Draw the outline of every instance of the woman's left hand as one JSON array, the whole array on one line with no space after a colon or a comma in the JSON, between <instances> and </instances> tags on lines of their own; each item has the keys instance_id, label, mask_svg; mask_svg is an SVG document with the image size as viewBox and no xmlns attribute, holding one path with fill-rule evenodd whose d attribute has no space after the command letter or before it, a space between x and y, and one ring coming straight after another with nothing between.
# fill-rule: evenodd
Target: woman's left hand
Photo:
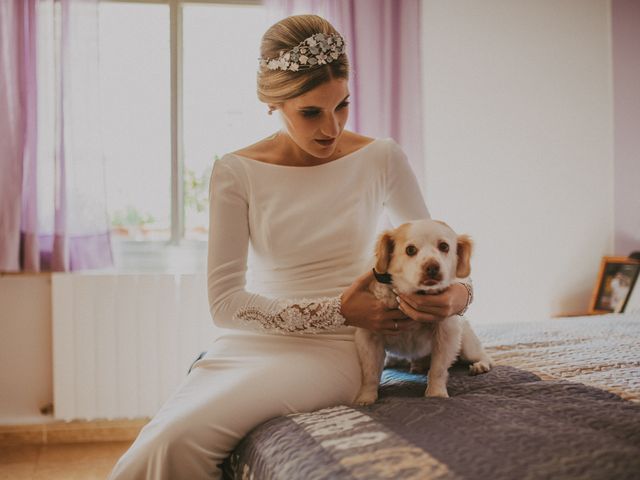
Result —
<instances>
[{"instance_id":1,"label":"woman's left hand","mask_svg":"<svg viewBox=\"0 0 640 480\"><path fill-rule=\"evenodd\" d=\"M455 283L441 293L424 295L416 294L398 294L399 305L399 309L409 317L416 321L425 322L438 322L463 310L467 304L468 292L466 288L459 283Z\"/></svg>"}]
</instances>

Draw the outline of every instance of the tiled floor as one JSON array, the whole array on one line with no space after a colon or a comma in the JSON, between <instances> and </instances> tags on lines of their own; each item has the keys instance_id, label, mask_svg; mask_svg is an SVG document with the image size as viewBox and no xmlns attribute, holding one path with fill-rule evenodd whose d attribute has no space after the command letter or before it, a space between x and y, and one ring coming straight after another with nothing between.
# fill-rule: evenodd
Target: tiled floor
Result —
<instances>
[{"instance_id":1,"label":"tiled floor","mask_svg":"<svg viewBox=\"0 0 640 480\"><path fill-rule=\"evenodd\" d=\"M104 442L102 443L33 445L15 446L0 446L0 480L105 480L118 458L125 452L131 442Z\"/></svg>"}]
</instances>

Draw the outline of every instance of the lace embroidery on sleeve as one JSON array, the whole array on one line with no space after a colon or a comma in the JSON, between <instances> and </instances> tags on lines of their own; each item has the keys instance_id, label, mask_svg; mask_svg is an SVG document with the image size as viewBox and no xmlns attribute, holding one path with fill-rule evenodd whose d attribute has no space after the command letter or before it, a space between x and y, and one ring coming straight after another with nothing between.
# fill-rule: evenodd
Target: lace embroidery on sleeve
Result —
<instances>
[{"instance_id":1,"label":"lace embroidery on sleeve","mask_svg":"<svg viewBox=\"0 0 640 480\"><path fill-rule=\"evenodd\" d=\"M238 320L255 328L266 331L275 331L279 333L316 333L334 329L344 325L346 320L340 312L340 296L311 299L304 299L278 302L278 308L271 311L265 311L255 307L248 307L238 310L234 316Z\"/></svg>"}]
</instances>

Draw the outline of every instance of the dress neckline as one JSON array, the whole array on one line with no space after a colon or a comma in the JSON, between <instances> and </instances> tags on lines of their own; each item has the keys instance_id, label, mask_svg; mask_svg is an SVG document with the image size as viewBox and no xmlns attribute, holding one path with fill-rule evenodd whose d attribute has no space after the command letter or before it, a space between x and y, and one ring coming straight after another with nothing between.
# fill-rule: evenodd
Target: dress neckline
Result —
<instances>
[{"instance_id":1,"label":"dress neckline","mask_svg":"<svg viewBox=\"0 0 640 480\"><path fill-rule=\"evenodd\" d=\"M328 166L329 165L339 163L345 159L360 153L381 140L380 138L374 138L373 140L362 147L344 155L334 160L316 165L303 166L289 165L284 165L265 162L252 158L234 153L228 153L242 159L248 160L253 163L279 168L294 169L306 169L311 168L316 169Z\"/></svg>"}]
</instances>

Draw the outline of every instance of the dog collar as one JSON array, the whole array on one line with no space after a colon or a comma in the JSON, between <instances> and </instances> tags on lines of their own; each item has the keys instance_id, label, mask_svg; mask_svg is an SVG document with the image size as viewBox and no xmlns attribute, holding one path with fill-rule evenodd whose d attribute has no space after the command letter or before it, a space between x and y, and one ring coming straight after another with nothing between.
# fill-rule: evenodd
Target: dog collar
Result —
<instances>
[{"instance_id":1,"label":"dog collar","mask_svg":"<svg viewBox=\"0 0 640 480\"><path fill-rule=\"evenodd\" d=\"M374 267L373 272L373 273L376 279L379 283L387 284L391 284L392 282L392 278L391 274L387 273L377 273Z\"/></svg>"}]
</instances>

